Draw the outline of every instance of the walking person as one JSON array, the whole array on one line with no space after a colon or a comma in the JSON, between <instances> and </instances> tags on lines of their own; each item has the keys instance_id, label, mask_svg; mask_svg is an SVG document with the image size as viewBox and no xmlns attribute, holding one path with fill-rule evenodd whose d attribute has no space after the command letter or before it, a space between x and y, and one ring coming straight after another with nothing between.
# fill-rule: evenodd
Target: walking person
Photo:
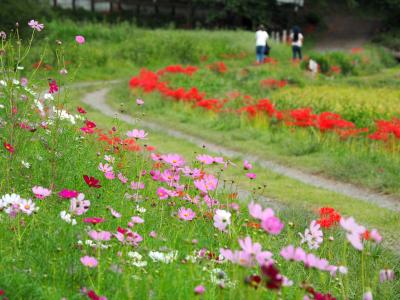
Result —
<instances>
[{"instance_id":1,"label":"walking person","mask_svg":"<svg viewBox=\"0 0 400 300\"><path fill-rule=\"evenodd\" d=\"M297 59L302 60L302 47L304 38L298 26L294 26L290 35L290 38L292 46L293 57L293 61L296 61Z\"/></svg>"},{"instance_id":2,"label":"walking person","mask_svg":"<svg viewBox=\"0 0 400 300\"><path fill-rule=\"evenodd\" d=\"M256 32L256 63L258 64L262 64L264 61L266 44L269 37L269 36L263 25L259 25Z\"/></svg>"}]
</instances>

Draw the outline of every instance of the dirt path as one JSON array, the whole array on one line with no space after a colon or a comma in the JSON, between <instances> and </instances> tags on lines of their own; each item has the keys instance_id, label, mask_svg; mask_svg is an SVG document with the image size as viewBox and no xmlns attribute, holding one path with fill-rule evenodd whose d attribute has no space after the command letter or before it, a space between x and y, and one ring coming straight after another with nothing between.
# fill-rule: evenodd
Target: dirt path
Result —
<instances>
[{"instance_id":1,"label":"dirt path","mask_svg":"<svg viewBox=\"0 0 400 300\"><path fill-rule=\"evenodd\" d=\"M168 135L176 138L186 140L201 147L204 145L210 150L214 152L230 158L235 157L245 157L250 160L256 162L262 167L282 175L299 181L303 183L357 199L374 204L381 207L396 211L400 211L400 201L396 198L381 194L349 184L340 182L309 174L302 171L281 165L275 162L262 159L260 157L242 153L225 147L214 144L202 139L174 129L165 128L164 126L156 123L140 120L140 127L145 127L158 132L163 132ZM121 114L106 103L106 98L109 88L102 88L96 91L86 94L82 101L86 104L108 116L117 118L127 123L137 125L139 121L131 116L126 114ZM273 200L267 198L262 200L273 202Z\"/></svg>"},{"instance_id":2,"label":"dirt path","mask_svg":"<svg viewBox=\"0 0 400 300\"><path fill-rule=\"evenodd\" d=\"M315 50L320 51L328 51L349 50L353 48L363 47L368 42L369 42L379 26L379 21L377 20L361 18L353 15L344 14L342 15L338 13L334 15L325 17L325 21L328 27L327 31L317 39L316 43Z\"/></svg>"}]
</instances>

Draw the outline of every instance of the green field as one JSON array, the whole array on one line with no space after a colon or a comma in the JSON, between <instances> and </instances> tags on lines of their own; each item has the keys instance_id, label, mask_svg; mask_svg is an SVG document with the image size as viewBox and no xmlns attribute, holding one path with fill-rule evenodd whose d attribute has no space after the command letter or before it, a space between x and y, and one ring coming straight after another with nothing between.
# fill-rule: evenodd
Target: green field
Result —
<instances>
[{"instance_id":1,"label":"green field","mask_svg":"<svg viewBox=\"0 0 400 300\"><path fill-rule=\"evenodd\" d=\"M378 48L365 49L371 64L354 68L352 74L336 76L321 75L314 79L298 65L291 65L289 48L284 45L272 45L272 55L279 63L253 67L252 32L144 30L124 24L116 26L60 24L54 22L46 25L46 30L35 43L27 59L18 62L19 48L10 38L2 44L7 54L1 57L0 113L1 137L5 147L1 150L0 209L0 288L9 299L85 299L90 290L109 299L302 299L308 293L305 284L313 286L316 291L343 299L361 299L364 293L371 290L375 299L397 299L400 294L399 280L378 281L381 270L393 270L397 279L399 274L398 245L397 237L399 213L298 182L262 168L255 161L253 170L243 170L243 158L236 158L226 167L222 164L203 165L196 157L200 154L218 155L184 140L166 136L163 132L149 131L147 139L133 138L124 141L127 131L141 128L140 120L136 126L106 116L80 102L85 94L106 87L112 88L106 99L112 107L136 117L174 128L215 143L302 169L398 196L398 146L360 138L342 141L333 133L322 133L312 128L292 129L262 114L252 118L244 114L218 113L194 107L191 103L176 102L154 93L146 93L129 89L128 80L144 67L155 71L169 65L181 64L198 66L199 70L191 76L168 74L165 78L172 87L197 87L210 97L223 98L237 92L257 98L269 97L281 111L310 105L318 113L328 110L338 113L360 126L374 127L374 120L396 117L399 88L392 82L399 70ZM372 237L362 241L363 251L352 248L339 224L323 229L324 240L318 249L309 249L299 236L319 214L320 207L334 207L343 218L351 216L370 231L375 227L383 236L383 244L375 243ZM257 289L245 283L246 277L262 272L251 254L234 263L218 258L221 248L240 249L238 239L249 237L273 254L274 266L294 284L274 290L266 287L271 278L265 275ZM348 273L331 275L314 267L304 267L304 263L287 261L279 253L287 245L301 246L307 252L328 260L331 265L347 267ZM273 198L275 215L285 224L279 235L259 227L261 222L249 214L248 202L258 200L265 209L262 196ZM195 179L185 175L166 158L158 161L151 154L177 153L185 158L187 168L198 168L201 175ZM54 100L43 100L43 113L30 90L41 91L46 90L48 77L66 89L53 93ZM63 189L77 190L90 200L90 207L73 207L71 200L61 198L58 194ZM14 192L25 199L32 198L38 210L30 215L26 202L12 207L3 197ZM224 233L212 224L218 208L231 213L231 221ZM98 79L122 79L121 83L112 86L106 83L85 88L74 87L71 83ZM270 89L260 86L260 81L267 78L287 80L288 85L281 89ZM217 179L219 188L208 188L202 192L195 180L202 181L206 173ZM106 164L105 154L115 159L112 165L115 178L106 179L106 172L99 170L99 163ZM39 201L32 192L32 186L41 186L52 190L52 195ZM77 105L88 111L73 121L64 113L51 112L53 106L75 115ZM209 70L208 65L223 60L229 70L223 74ZM177 213L181 207L190 208L195 214L194 220L186 221ZM154 179L156 170L179 176L175 181ZM111 233L111 240L94 240L92 230ZM101 188L90 187L83 179L84 174L100 180ZM129 242L132 235L124 233L124 242L118 239L119 226L135 234L136 243ZM68 211L78 224L73 225L60 218L61 211ZM84 256L95 258L98 264L92 268L81 262ZM244 105L239 98L227 104L232 112ZM94 226L83 220L90 217L104 218L103 222ZM159 187L176 192L160 200ZM78 45L73 40L78 33L86 37L86 44ZM194 288L199 285L206 287L203 296L195 295ZM145 222L128 225L133 216L140 216ZM27 88L11 81L27 77ZM249 196L241 198L235 194L240 190L250 191ZM110 207L122 214L121 218L112 217ZM143 189L131 188L129 182L145 185ZM117 177L119 172L129 181L124 185ZM253 262L248 267L240 265L246 257ZM169 263L160 261L169 253L173 256ZM206 196L220 203L210 207ZM34 67L44 50L43 64ZM143 98L144 106L134 104L137 97ZM61 68L68 69L68 76L58 74ZM250 172L258 177L252 181L245 175ZM375 82L376 88L364 88L370 82ZM61 46L54 44L55 39L62 40ZM381 103L383 93L387 104ZM16 68L16 62L26 68Z\"/></svg>"}]
</instances>

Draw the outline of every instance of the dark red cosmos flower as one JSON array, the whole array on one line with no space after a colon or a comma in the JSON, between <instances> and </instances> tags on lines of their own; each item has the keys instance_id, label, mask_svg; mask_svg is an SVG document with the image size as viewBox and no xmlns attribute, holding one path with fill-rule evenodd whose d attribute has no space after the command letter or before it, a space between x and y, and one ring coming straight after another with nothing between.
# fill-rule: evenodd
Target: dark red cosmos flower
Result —
<instances>
[{"instance_id":1,"label":"dark red cosmos flower","mask_svg":"<svg viewBox=\"0 0 400 300\"><path fill-rule=\"evenodd\" d=\"M106 297L97 295L95 291L91 290L87 293L88 298L90 298L92 300L104 300L108 299Z\"/></svg>"},{"instance_id":2,"label":"dark red cosmos flower","mask_svg":"<svg viewBox=\"0 0 400 300\"><path fill-rule=\"evenodd\" d=\"M15 150L14 147L10 146L12 145L6 142L3 143L5 149L9 152L12 153L14 153Z\"/></svg>"},{"instance_id":3,"label":"dark red cosmos flower","mask_svg":"<svg viewBox=\"0 0 400 300\"><path fill-rule=\"evenodd\" d=\"M86 183L89 187L99 188L102 186L99 184L99 180L95 179L93 176L89 177L88 175L83 175L83 177Z\"/></svg>"},{"instance_id":4,"label":"dark red cosmos flower","mask_svg":"<svg viewBox=\"0 0 400 300\"><path fill-rule=\"evenodd\" d=\"M283 283L283 277L279 272L279 271L273 264L262 265L261 268L262 274L267 277L266 283L266 287L269 289L273 289L278 290L280 289Z\"/></svg>"},{"instance_id":5,"label":"dark red cosmos flower","mask_svg":"<svg viewBox=\"0 0 400 300\"><path fill-rule=\"evenodd\" d=\"M337 299L330 294L331 293L325 294L323 294L318 292L314 290L314 288L309 286L309 287L306 288L306 291L313 296L313 299L318 300L335 300Z\"/></svg>"},{"instance_id":6,"label":"dark red cosmos flower","mask_svg":"<svg viewBox=\"0 0 400 300\"><path fill-rule=\"evenodd\" d=\"M49 93L52 94L58 91L59 89L57 84L55 80L49 80Z\"/></svg>"},{"instance_id":7,"label":"dark red cosmos flower","mask_svg":"<svg viewBox=\"0 0 400 300\"><path fill-rule=\"evenodd\" d=\"M86 223L92 223L90 224L95 225L101 223L105 221L105 219L96 217L88 217L90 218L86 218L82 221Z\"/></svg>"},{"instance_id":8,"label":"dark red cosmos flower","mask_svg":"<svg viewBox=\"0 0 400 300\"><path fill-rule=\"evenodd\" d=\"M260 284L262 279L259 275L254 274L245 278L245 283L250 285L250 286L255 288L256 289L258 288Z\"/></svg>"},{"instance_id":9,"label":"dark red cosmos flower","mask_svg":"<svg viewBox=\"0 0 400 300\"><path fill-rule=\"evenodd\" d=\"M95 128L96 126L97 125L93 122L88 120L85 121L86 127L91 128Z\"/></svg>"},{"instance_id":10,"label":"dark red cosmos flower","mask_svg":"<svg viewBox=\"0 0 400 300\"><path fill-rule=\"evenodd\" d=\"M86 112L83 108L78 106L77 109L77 111L81 114L86 114Z\"/></svg>"}]
</instances>

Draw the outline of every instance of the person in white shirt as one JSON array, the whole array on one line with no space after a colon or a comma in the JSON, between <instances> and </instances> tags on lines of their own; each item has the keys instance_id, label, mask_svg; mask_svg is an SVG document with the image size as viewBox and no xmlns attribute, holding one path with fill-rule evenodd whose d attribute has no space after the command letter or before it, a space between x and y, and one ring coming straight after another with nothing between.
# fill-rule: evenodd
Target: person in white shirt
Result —
<instances>
[{"instance_id":1,"label":"person in white shirt","mask_svg":"<svg viewBox=\"0 0 400 300\"><path fill-rule=\"evenodd\" d=\"M257 64L260 64L264 62L265 50L266 44L269 37L263 25L259 25L259 26L256 32L256 60Z\"/></svg>"},{"instance_id":2,"label":"person in white shirt","mask_svg":"<svg viewBox=\"0 0 400 300\"><path fill-rule=\"evenodd\" d=\"M296 60L297 58L301 60L302 58L302 51L301 51L304 38L301 32L300 33L300 28L296 26L294 26L290 35L291 45L292 43L293 60Z\"/></svg>"}]
</instances>

